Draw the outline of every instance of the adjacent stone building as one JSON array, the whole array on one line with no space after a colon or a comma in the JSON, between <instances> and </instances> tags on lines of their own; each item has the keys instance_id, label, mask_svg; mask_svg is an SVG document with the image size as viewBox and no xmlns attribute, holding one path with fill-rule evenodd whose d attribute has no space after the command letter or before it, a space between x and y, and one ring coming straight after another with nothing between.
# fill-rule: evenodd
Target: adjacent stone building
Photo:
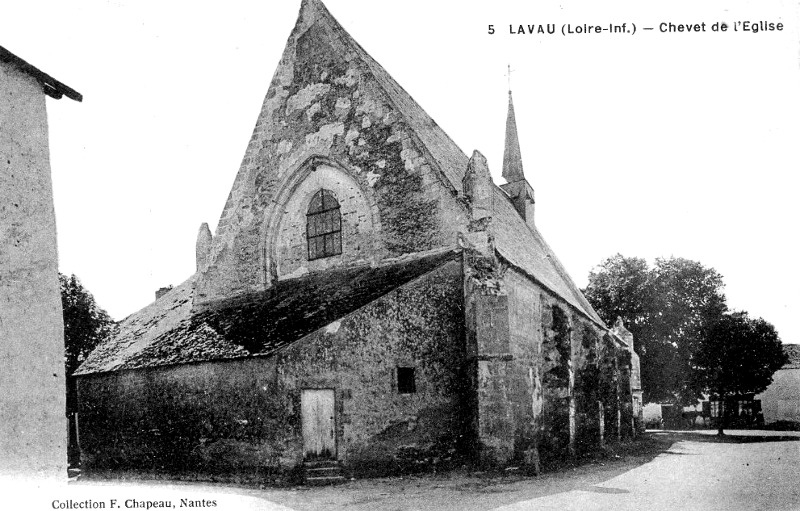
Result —
<instances>
[{"instance_id":1,"label":"adjacent stone building","mask_svg":"<svg viewBox=\"0 0 800 511\"><path fill-rule=\"evenodd\" d=\"M0 477L65 477L67 436L65 409L64 346L62 311L58 280L56 234L49 155L48 129L45 97L60 98L65 96L76 101L83 100L80 94L0 46L0 390Z\"/></svg>"},{"instance_id":2,"label":"adjacent stone building","mask_svg":"<svg viewBox=\"0 0 800 511\"><path fill-rule=\"evenodd\" d=\"M529 465L592 449L606 440L634 434L632 375L639 373L625 329L610 330L595 313L534 226L534 190L524 176L510 92L502 186L493 184L485 158L477 151L468 158L411 97L341 27L318 0L305 0L266 96L253 134L214 235L204 223L197 239L197 273L121 323L119 334L94 350L77 373L80 402L79 437L85 467L140 467L280 475L325 460L358 474L381 473L469 458L490 465Z\"/></svg>"}]
</instances>

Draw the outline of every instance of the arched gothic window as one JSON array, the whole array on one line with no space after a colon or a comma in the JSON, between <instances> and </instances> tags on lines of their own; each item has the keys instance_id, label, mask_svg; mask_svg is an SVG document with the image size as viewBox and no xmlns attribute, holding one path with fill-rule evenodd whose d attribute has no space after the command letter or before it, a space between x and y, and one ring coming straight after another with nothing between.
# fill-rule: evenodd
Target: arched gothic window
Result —
<instances>
[{"instance_id":1,"label":"arched gothic window","mask_svg":"<svg viewBox=\"0 0 800 511\"><path fill-rule=\"evenodd\" d=\"M322 189L312 197L307 214L307 227L308 257L309 261L341 254L342 250L340 205L331 191Z\"/></svg>"}]
</instances>

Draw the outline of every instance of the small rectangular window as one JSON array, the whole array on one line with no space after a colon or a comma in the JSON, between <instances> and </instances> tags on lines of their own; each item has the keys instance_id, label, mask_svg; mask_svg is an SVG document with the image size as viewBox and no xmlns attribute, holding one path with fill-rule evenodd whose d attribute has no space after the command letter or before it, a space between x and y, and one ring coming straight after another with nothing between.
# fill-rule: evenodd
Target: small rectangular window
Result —
<instances>
[{"instance_id":1,"label":"small rectangular window","mask_svg":"<svg viewBox=\"0 0 800 511\"><path fill-rule=\"evenodd\" d=\"M415 368L411 367L397 367L397 389L400 394L411 394L416 392L415 375Z\"/></svg>"}]
</instances>

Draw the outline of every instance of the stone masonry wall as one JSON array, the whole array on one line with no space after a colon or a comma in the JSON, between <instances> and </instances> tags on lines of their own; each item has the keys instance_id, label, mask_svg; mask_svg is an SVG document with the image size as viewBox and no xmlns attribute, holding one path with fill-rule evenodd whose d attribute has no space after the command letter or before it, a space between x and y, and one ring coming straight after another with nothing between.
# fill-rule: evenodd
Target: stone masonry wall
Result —
<instances>
[{"instance_id":1,"label":"stone masonry wall","mask_svg":"<svg viewBox=\"0 0 800 511\"><path fill-rule=\"evenodd\" d=\"M352 215L347 218L342 257L330 259L326 264L346 264L361 260L374 260L455 244L456 234L465 224L465 210L455 199L456 192L445 181L413 132L358 55L326 21L302 18L289 40L271 84L241 166L218 225L211 254L211 263L198 282L198 301L263 288L272 279L321 268L307 262L302 247L305 236L304 217L284 222L279 218L288 211L304 215L309 203L292 199L300 176L312 175L316 165L310 158L323 157L339 173L327 181L340 184L343 195L346 188L354 191L337 199L347 201L352 198ZM281 234L283 241L273 240L277 228L294 230Z\"/></svg>"},{"instance_id":2,"label":"stone masonry wall","mask_svg":"<svg viewBox=\"0 0 800 511\"><path fill-rule=\"evenodd\" d=\"M327 165L320 165L303 180L293 192L285 207L280 211L281 217L276 228L277 232L269 240L275 247L274 257L276 274L271 277L286 278L309 271L318 271L334 266L374 260L374 249L379 241L376 237L378 220L360 187L346 172ZM333 194L340 206L342 250L341 255L308 261L308 244L306 235L307 211L312 198L321 188Z\"/></svg>"},{"instance_id":3,"label":"stone masonry wall","mask_svg":"<svg viewBox=\"0 0 800 511\"><path fill-rule=\"evenodd\" d=\"M605 434L617 438L617 410L621 410L621 419L631 421L625 404L631 400L624 368L626 350L617 347L603 329L568 306L564 302L521 272L501 264L492 265L489 259L472 257L465 259L468 358L475 361L476 413L476 442L483 461L488 463L534 465L541 461L545 464L597 448L602 445L601 417L605 422ZM480 324L491 321L491 335L481 331Z\"/></svg>"},{"instance_id":4,"label":"stone masonry wall","mask_svg":"<svg viewBox=\"0 0 800 511\"><path fill-rule=\"evenodd\" d=\"M63 478L66 474L66 434L63 323L57 269L56 233L50 168L45 97L41 86L35 79L4 62L0 62L0 387L2 394L0 401L0 476L11 474L22 477L49 476Z\"/></svg>"},{"instance_id":5,"label":"stone masonry wall","mask_svg":"<svg viewBox=\"0 0 800 511\"><path fill-rule=\"evenodd\" d=\"M464 410L463 366L464 356L461 270L458 262L452 262L396 290L364 308L312 334L271 357L204 363L88 376L78 379L81 402L79 433L85 465L88 469L106 467L136 467L157 470L235 473L255 477L282 478L301 462L303 445L300 410L301 388L331 388L335 390L338 458L355 474L376 474L415 469L449 461L457 454L467 422ZM398 394L396 367L415 367L416 393Z\"/></svg>"}]
</instances>

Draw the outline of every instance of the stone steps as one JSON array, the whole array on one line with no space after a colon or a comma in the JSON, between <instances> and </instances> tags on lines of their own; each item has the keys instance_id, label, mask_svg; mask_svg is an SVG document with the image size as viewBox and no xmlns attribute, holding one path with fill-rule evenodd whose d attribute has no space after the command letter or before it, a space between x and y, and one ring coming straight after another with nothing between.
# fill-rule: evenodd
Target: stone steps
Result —
<instances>
[{"instance_id":1,"label":"stone steps","mask_svg":"<svg viewBox=\"0 0 800 511\"><path fill-rule=\"evenodd\" d=\"M309 486L318 486L338 484L342 483L346 481L338 461L306 461L304 464L304 476L305 484Z\"/></svg>"}]
</instances>

